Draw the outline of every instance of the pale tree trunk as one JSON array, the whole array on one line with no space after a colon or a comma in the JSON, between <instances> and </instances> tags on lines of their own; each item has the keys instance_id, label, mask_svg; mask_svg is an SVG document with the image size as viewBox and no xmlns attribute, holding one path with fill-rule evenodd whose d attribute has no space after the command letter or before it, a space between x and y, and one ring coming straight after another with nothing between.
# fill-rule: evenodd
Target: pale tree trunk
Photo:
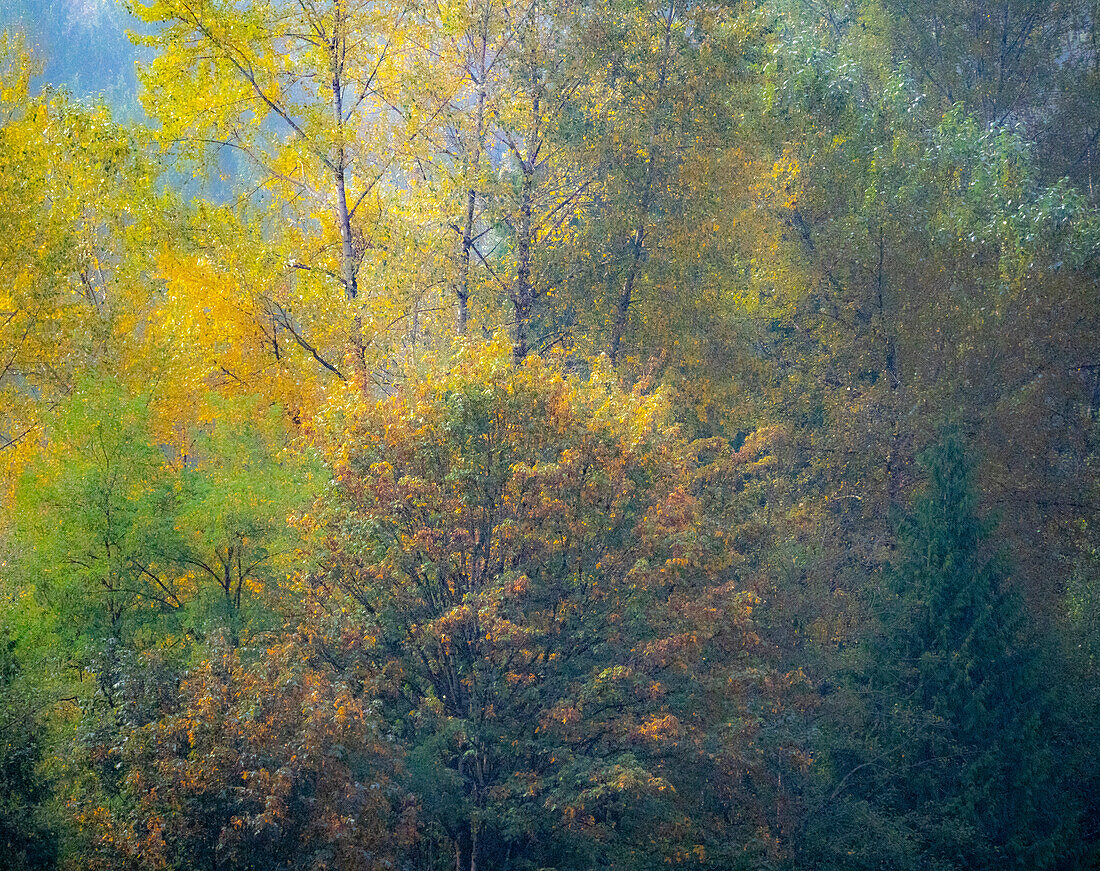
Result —
<instances>
[{"instance_id":1,"label":"pale tree trunk","mask_svg":"<svg viewBox=\"0 0 1100 871\"><path fill-rule=\"evenodd\" d=\"M337 217L341 241L341 275L347 301L354 301L358 297L357 266L351 227L351 214L348 206L346 190L347 156L344 137L345 123L343 108L343 75L346 38L341 0L335 0L335 17L331 42L333 110L337 127L337 142L336 157L333 167L337 201ZM362 334L363 323L361 314L357 311L353 317L351 347L355 360L354 365L362 376L366 373L365 347Z\"/></svg>"},{"instance_id":2,"label":"pale tree trunk","mask_svg":"<svg viewBox=\"0 0 1100 871\"><path fill-rule=\"evenodd\" d=\"M477 193L472 179L467 192L465 221L462 233L462 250L459 280L456 289L457 302L456 331L459 336L466 336L468 329L468 304L470 293L470 271L474 242L474 224L476 211ZM487 54L489 7L486 2L481 23L479 61L477 76L478 89L474 140L472 144L472 156L467 153L467 173L477 176L483 144L485 107L487 98Z\"/></svg>"},{"instance_id":3,"label":"pale tree trunk","mask_svg":"<svg viewBox=\"0 0 1100 871\"><path fill-rule=\"evenodd\" d=\"M517 365L523 362L529 352L528 337L533 299L533 290L531 282L531 261L534 229L533 220L533 199L534 177L541 143L540 132L540 102L539 83L536 62L536 50L531 48L531 121L521 161L521 170L523 175L520 208L516 229L516 249L517 267L516 280L511 293L515 314L513 345L513 361Z\"/></svg>"},{"instance_id":4,"label":"pale tree trunk","mask_svg":"<svg viewBox=\"0 0 1100 871\"><path fill-rule=\"evenodd\" d=\"M357 270L346 191L346 152L344 140L343 89L342 80L345 44L345 36L342 32L343 24L342 3L338 0L335 4L335 19L331 42L333 107L337 129L337 147L335 164L333 169L336 189L338 226L341 237L341 272L347 300L355 300L358 294L357 279Z\"/></svg>"},{"instance_id":5,"label":"pale tree trunk","mask_svg":"<svg viewBox=\"0 0 1100 871\"><path fill-rule=\"evenodd\" d=\"M342 246L341 259L342 275L346 297L349 301L356 299L358 295L356 266L346 195L344 172L342 168L336 175L337 201L337 210Z\"/></svg>"}]
</instances>

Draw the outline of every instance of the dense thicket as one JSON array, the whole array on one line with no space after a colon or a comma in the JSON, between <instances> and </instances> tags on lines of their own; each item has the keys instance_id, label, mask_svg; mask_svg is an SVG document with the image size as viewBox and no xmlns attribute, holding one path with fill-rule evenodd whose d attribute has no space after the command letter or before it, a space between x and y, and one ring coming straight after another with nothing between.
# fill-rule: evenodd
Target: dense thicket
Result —
<instances>
[{"instance_id":1,"label":"dense thicket","mask_svg":"<svg viewBox=\"0 0 1100 871\"><path fill-rule=\"evenodd\" d=\"M40 62L14 31L0 39L0 853L22 869L647 869L676 865L755 869L1090 869L1099 861L1100 429L1097 7L1086 0L925 3L641 0L487 0L399 4L358 0L152 0L135 5L143 116L133 123L36 81Z\"/></svg>"}]
</instances>

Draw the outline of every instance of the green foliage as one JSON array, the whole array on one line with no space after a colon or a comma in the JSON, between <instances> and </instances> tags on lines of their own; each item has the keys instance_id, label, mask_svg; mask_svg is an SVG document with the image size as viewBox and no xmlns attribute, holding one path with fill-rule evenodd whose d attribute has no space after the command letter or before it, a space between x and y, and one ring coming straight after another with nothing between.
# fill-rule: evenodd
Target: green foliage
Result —
<instances>
[{"instance_id":1,"label":"green foliage","mask_svg":"<svg viewBox=\"0 0 1100 871\"><path fill-rule=\"evenodd\" d=\"M128 642L148 634L155 623L168 620L182 607L179 588L166 573L171 554L180 544L172 520L175 496L163 455L149 439L146 401L128 398L116 385L87 382L61 410L53 431L58 451L25 475L16 504L16 541L22 574L61 615L60 627L71 649L89 653L108 639Z\"/></svg>"},{"instance_id":2,"label":"green foliage","mask_svg":"<svg viewBox=\"0 0 1100 871\"><path fill-rule=\"evenodd\" d=\"M0 637L0 846L12 871L33 871L55 867L58 851L58 835L45 811L50 786L40 769L44 754L46 734L42 719L47 699L30 684L22 660L19 640L5 632ZM6 607L5 617L13 616Z\"/></svg>"},{"instance_id":3,"label":"green foliage","mask_svg":"<svg viewBox=\"0 0 1100 871\"><path fill-rule=\"evenodd\" d=\"M142 118L123 126L105 109L35 83L43 65L20 36L0 34L0 839L19 867L86 869L590 869L1089 869L1100 851L1097 582L1100 547L1100 219L1096 210L1098 15L1094 0L702 0L443 0L437 4L336 0L147 0L132 7L143 23ZM98 0L79 11L119 20Z\"/></svg>"},{"instance_id":4,"label":"green foliage","mask_svg":"<svg viewBox=\"0 0 1100 871\"><path fill-rule=\"evenodd\" d=\"M1055 864L1070 809L1055 798L1051 697L1044 684L1044 656L1027 630L1022 603L991 543L989 528L978 517L970 470L958 435L949 434L924 458L929 481L900 530L897 556L871 607L879 632L868 637L859 668L850 679L851 703L862 719L852 741L836 740L823 825L836 828L827 840L816 836L831 867L845 867L1040 868Z\"/></svg>"},{"instance_id":5,"label":"green foliage","mask_svg":"<svg viewBox=\"0 0 1100 871\"><path fill-rule=\"evenodd\" d=\"M87 380L61 409L52 428L52 452L25 474L14 509L20 572L59 615L71 650L90 653L109 640L141 649L161 643L166 636L205 637L210 631L224 629L236 640L251 622L262 621L286 577L285 559L295 546L285 521L290 511L307 498L308 462L279 456L271 441L282 436L281 413L275 406L263 412L250 402L245 407L250 423L234 424L242 403L219 402L220 420L194 432L181 449L155 443L150 427L150 396L129 397L117 383Z\"/></svg>"}]
</instances>

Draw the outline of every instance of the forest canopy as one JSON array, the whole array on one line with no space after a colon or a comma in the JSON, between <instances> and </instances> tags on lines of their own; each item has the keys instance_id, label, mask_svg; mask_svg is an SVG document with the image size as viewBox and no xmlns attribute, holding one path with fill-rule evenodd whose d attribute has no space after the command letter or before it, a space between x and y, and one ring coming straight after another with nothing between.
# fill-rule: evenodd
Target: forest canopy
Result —
<instances>
[{"instance_id":1,"label":"forest canopy","mask_svg":"<svg viewBox=\"0 0 1100 871\"><path fill-rule=\"evenodd\" d=\"M441 871L707 868L755 871L1085 871L1100 865L1100 14L1095 0L141 0L64 6L19 0L0 31L0 858L14 871Z\"/></svg>"}]
</instances>

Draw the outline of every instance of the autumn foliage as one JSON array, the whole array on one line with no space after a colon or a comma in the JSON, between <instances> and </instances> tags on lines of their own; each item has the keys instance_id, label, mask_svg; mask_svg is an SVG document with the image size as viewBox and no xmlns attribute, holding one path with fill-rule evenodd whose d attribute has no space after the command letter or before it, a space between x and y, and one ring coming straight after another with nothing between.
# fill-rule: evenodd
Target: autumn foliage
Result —
<instances>
[{"instance_id":1,"label":"autumn foliage","mask_svg":"<svg viewBox=\"0 0 1100 871\"><path fill-rule=\"evenodd\" d=\"M90 838L89 868L250 868L263 865L290 869L387 868L392 864L393 852L415 832L415 816L405 812L391 782L396 756L360 686L350 686L327 666L311 662L301 647L287 641L272 649L248 651L222 649L218 658L195 665L181 681L177 692L149 722L127 729L122 742L105 748L106 757L120 771L120 794L128 799L125 813L104 807L79 806L77 821Z\"/></svg>"},{"instance_id":2,"label":"autumn foliage","mask_svg":"<svg viewBox=\"0 0 1100 871\"><path fill-rule=\"evenodd\" d=\"M421 788L426 816L454 845L458 861L492 867L527 849L585 850L592 861L633 868L690 850L709 837L695 811L726 801L717 778L702 796L686 786L708 780L715 730L739 735L721 751L725 765L744 767L753 731L748 714L755 675L751 580L738 576L736 489L767 449L762 438L736 452L715 441L689 443L677 431L661 393L624 392L605 369L571 378L538 357L513 370L504 349L485 348L449 374L417 381L399 396L363 407L335 445L334 480L314 522L324 541L309 579L322 606L348 610L369 637L360 655L376 674L385 717L410 748L410 775Z\"/></svg>"},{"instance_id":3,"label":"autumn foliage","mask_svg":"<svg viewBox=\"0 0 1100 871\"><path fill-rule=\"evenodd\" d=\"M651 871L672 867L778 871L1086 871L1100 863L1100 473L1099 17L1093 0L814 0L439 0L145 0L131 4L7 2L0 32L0 864L16 871ZM139 65L130 102L114 106L55 85L33 30L79 10L88 21L127 19Z\"/></svg>"}]
</instances>

